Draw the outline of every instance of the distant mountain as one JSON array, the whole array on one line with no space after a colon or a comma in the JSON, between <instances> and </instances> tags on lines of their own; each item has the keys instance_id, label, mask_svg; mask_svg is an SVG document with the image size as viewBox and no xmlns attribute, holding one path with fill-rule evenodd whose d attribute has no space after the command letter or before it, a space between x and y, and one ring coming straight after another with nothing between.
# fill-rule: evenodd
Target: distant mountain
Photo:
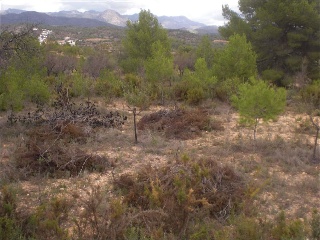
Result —
<instances>
[{"instance_id":1,"label":"distant mountain","mask_svg":"<svg viewBox=\"0 0 320 240\"><path fill-rule=\"evenodd\" d=\"M215 35L219 34L218 29L220 27L216 26L205 26L195 29L195 31L197 34L204 35Z\"/></svg>"},{"instance_id":2,"label":"distant mountain","mask_svg":"<svg viewBox=\"0 0 320 240\"><path fill-rule=\"evenodd\" d=\"M68 17L85 18L94 19L98 20L100 13L101 12L94 11L90 11L82 12L75 10L71 10L73 11L67 11L51 12L47 13L48 15L58 17Z\"/></svg>"},{"instance_id":3,"label":"distant mountain","mask_svg":"<svg viewBox=\"0 0 320 240\"><path fill-rule=\"evenodd\" d=\"M0 14L9 14L10 13L19 14L23 12L25 12L25 10L16 9L12 9L10 8L4 11L0 11Z\"/></svg>"},{"instance_id":4,"label":"distant mountain","mask_svg":"<svg viewBox=\"0 0 320 240\"><path fill-rule=\"evenodd\" d=\"M184 16L169 17L167 16L162 16L158 17L159 22L161 23L164 28L171 29L194 29L205 26L204 24L192 21L186 17Z\"/></svg>"},{"instance_id":5,"label":"distant mountain","mask_svg":"<svg viewBox=\"0 0 320 240\"><path fill-rule=\"evenodd\" d=\"M9 9L0 13L2 24L26 22L34 22L48 25L65 26L67 25L72 26L93 27L102 26L109 26L113 25L122 27L126 26L126 21L137 21L139 17L139 14L127 15L122 15L115 11L109 9L102 12L95 11L93 10L82 12L76 10L45 13L26 11L15 9ZM218 26L207 26L201 23L193 21L184 16L159 16L158 19L160 24L167 29L179 29L188 30L200 34L218 34Z\"/></svg>"},{"instance_id":6,"label":"distant mountain","mask_svg":"<svg viewBox=\"0 0 320 240\"><path fill-rule=\"evenodd\" d=\"M126 26L126 23L128 19L125 17L124 17L117 12L113 10L106 10L99 15L99 19L104 20L104 21L112 24L115 25L123 27Z\"/></svg>"},{"instance_id":7,"label":"distant mountain","mask_svg":"<svg viewBox=\"0 0 320 240\"><path fill-rule=\"evenodd\" d=\"M139 14L127 15L122 15L117 12L113 10L108 9L103 12L91 11L82 12L76 11L62 11L54 13L48 13L52 16L74 17L95 19L107 22L111 24L123 27L126 26L127 20L133 21L137 21L139 17ZM193 21L184 16L177 16L173 17L165 16L161 16L156 18L158 18L159 22L164 28L171 29L186 29L191 30L205 26L204 24Z\"/></svg>"},{"instance_id":8,"label":"distant mountain","mask_svg":"<svg viewBox=\"0 0 320 240\"><path fill-rule=\"evenodd\" d=\"M0 15L1 23L2 24L8 24L27 23L31 23L47 25L60 26L71 26L88 27L111 26L115 26L106 22L104 22L94 19L90 19L71 17L65 17L51 16L47 14L31 11L26 11L28 12L23 12L19 14L10 13L4 15Z\"/></svg>"},{"instance_id":9,"label":"distant mountain","mask_svg":"<svg viewBox=\"0 0 320 240\"><path fill-rule=\"evenodd\" d=\"M130 15L122 15L128 19L133 22L138 21L139 17L139 14L137 13Z\"/></svg>"}]
</instances>

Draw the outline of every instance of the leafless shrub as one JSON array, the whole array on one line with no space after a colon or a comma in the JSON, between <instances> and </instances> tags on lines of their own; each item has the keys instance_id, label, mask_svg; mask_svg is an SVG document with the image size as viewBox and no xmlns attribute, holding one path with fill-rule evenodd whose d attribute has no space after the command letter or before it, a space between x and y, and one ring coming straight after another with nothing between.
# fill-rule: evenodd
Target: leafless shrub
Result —
<instances>
[{"instance_id":1,"label":"leafless shrub","mask_svg":"<svg viewBox=\"0 0 320 240\"><path fill-rule=\"evenodd\" d=\"M164 132L165 136L169 138L183 139L183 140L187 139L194 138L201 135L201 131L206 131L217 130L219 131L224 130L222 123L216 120L211 120L209 115L205 111L199 110L186 110L178 109L176 110L161 110L157 112L146 115L139 121L137 125L139 130L150 129L154 131Z\"/></svg>"},{"instance_id":2,"label":"leafless shrub","mask_svg":"<svg viewBox=\"0 0 320 240\"><path fill-rule=\"evenodd\" d=\"M88 154L77 147L71 146L70 141L83 141L84 133L80 126L70 123L53 128L49 125L40 126L32 128L28 131L25 144L18 148L14 154L15 160L15 167L21 171L25 177L36 175L46 175L58 177L64 172L64 176L68 175L73 176L80 174L83 170L96 171L102 171L107 168L109 163L107 159L104 157Z\"/></svg>"},{"instance_id":3,"label":"leafless shrub","mask_svg":"<svg viewBox=\"0 0 320 240\"><path fill-rule=\"evenodd\" d=\"M69 96L69 90L61 85L56 89L58 95L57 99L53 103L54 109L50 109L46 110L41 106L37 106L36 111L28 113L24 115L16 115L13 111L8 117L8 122L12 124L19 122L29 125L49 124L53 126L60 123L65 121L75 123L81 123L86 124L92 127L104 127L108 128L121 127L124 123L128 117L122 115L117 111L114 112L110 111L106 114L103 114L99 112L95 104L89 101L82 103L78 106L73 102L71 100Z\"/></svg>"}]
</instances>

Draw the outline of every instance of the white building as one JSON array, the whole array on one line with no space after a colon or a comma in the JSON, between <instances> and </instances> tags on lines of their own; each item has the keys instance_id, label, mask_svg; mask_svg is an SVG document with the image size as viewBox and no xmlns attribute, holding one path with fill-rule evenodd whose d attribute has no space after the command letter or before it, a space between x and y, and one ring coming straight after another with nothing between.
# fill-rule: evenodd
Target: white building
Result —
<instances>
[{"instance_id":1,"label":"white building","mask_svg":"<svg viewBox=\"0 0 320 240\"><path fill-rule=\"evenodd\" d=\"M48 35L52 34L53 32L52 30L42 29L41 33L38 38L38 39L40 43L41 44L46 42L48 37Z\"/></svg>"}]
</instances>

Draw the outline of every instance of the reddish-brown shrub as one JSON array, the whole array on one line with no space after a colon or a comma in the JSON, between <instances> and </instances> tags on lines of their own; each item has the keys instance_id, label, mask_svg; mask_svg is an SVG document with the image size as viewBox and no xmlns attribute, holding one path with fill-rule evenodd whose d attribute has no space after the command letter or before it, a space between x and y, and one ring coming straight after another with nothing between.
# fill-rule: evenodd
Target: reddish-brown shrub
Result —
<instances>
[{"instance_id":1,"label":"reddish-brown shrub","mask_svg":"<svg viewBox=\"0 0 320 240\"><path fill-rule=\"evenodd\" d=\"M209 115L205 110L186 110L179 109L175 110L163 110L143 116L137 125L139 130L150 129L156 131L164 132L165 136L169 138L183 139L183 140L187 139L194 138L201 135L201 131L222 130L224 129L221 122L216 120L212 120Z\"/></svg>"},{"instance_id":2,"label":"reddish-brown shrub","mask_svg":"<svg viewBox=\"0 0 320 240\"><path fill-rule=\"evenodd\" d=\"M15 164L17 168L21 170L25 177L32 175L47 175L56 177L60 176L63 171L65 176L70 175L76 175L85 170L94 171L92 170L100 171L104 170L109 164L106 158L98 156L92 155L86 153L78 147L73 147L75 146L69 143L73 141L78 141L84 138L84 133L80 126L73 124L68 124L64 125L62 124L53 128L49 125L45 125L31 128L28 132L25 145L22 146L15 151Z\"/></svg>"},{"instance_id":3,"label":"reddish-brown shrub","mask_svg":"<svg viewBox=\"0 0 320 240\"><path fill-rule=\"evenodd\" d=\"M188 235L188 231L191 227L191 222L200 221L205 217L214 218L221 220L227 219L232 210L236 213L240 203L245 199L245 185L243 179L238 175L234 171L231 167L218 165L214 160L208 159L204 159L191 161L186 158L183 161L170 164L160 169L153 168L149 165L139 171L136 176L127 174L122 176L115 180L115 187L122 190L124 194L124 203L133 208L141 211L156 210L162 210L167 217L162 220L162 228L165 232L177 234L181 237Z\"/></svg>"}]
</instances>

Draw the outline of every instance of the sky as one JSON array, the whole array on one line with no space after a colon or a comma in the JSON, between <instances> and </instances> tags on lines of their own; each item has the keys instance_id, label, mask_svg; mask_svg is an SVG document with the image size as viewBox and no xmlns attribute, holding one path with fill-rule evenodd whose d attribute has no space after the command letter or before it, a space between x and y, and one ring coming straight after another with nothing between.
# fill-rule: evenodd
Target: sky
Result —
<instances>
[{"instance_id":1,"label":"sky","mask_svg":"<svg viewBox=\"0 0 320 240\"><path fill-rule=\"evenodd\" d=\"M185 16L191 20L206 24L207 25L222 25L227 21L222 18L222 5L228 5L233 10L238 12L238 0L194 0L190 1L182 0L106 0L76 0L78 1L71 0L67 1L63 0L0 0L0 6L1 10L7 10L8 8L12 8L30 11L47 12L55 12L63 10L72 10L85 11L90 10L103 11L107 9L111 9L116 11L123 15L126 14L130 14L139 13L141 9L150 10L154 15L161 16Z\"/></svg>"}]
</instances>

